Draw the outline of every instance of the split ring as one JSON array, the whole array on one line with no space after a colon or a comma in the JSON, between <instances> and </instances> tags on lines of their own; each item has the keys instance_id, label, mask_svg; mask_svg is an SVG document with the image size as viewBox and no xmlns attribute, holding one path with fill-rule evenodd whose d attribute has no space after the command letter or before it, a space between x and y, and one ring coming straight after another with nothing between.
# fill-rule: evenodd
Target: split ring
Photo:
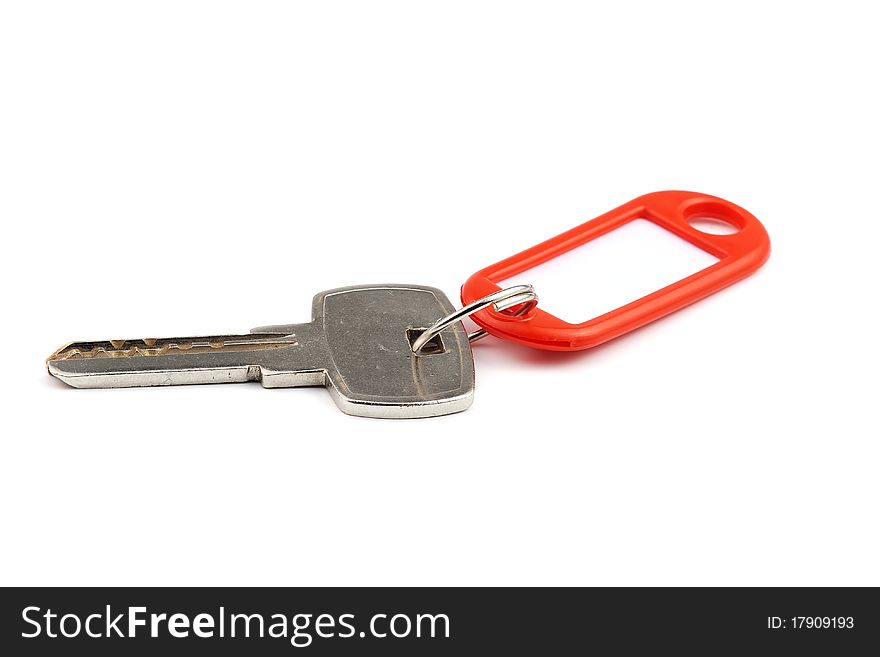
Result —
<instances>
[{"instance_id":1,"label":"split ring","mask_svg":"<svg viewBox=\"0 0 880 657\"><path fill-rule=\"evenodd\" d=\"M539 301L532 285L518 285L503 289L483 297L440 319L422 333L412 344L412 350L414 354L419 355L425 345L450 326L468 316L493 305L495 311L501 312L521 305L511 316L520 316L525 314L535 307ZM473 342L485 337L488 333L485 329L480 329L468 335L469 341Z\"/></svg>"}]
</instances>

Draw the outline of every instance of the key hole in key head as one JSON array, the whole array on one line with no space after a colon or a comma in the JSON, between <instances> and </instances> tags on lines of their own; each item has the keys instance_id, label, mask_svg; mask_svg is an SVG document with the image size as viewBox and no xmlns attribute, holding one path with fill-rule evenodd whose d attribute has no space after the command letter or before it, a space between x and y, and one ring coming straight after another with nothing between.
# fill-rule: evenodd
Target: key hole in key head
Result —
<instances>
[{"instance_id":1,"label":"key hole in key head","mask_svg":"<svg viewBox=\"0 0 880 657\"><path fill-rule=\"evenodd\" d=\"M446 349L440 334L438 334L425 343L420 352L420 355L433 355L445 353ZM407 328L407 338L412 349L415 342L427 329L427 327L419 328Z\"/></svg>"}]
</instances>

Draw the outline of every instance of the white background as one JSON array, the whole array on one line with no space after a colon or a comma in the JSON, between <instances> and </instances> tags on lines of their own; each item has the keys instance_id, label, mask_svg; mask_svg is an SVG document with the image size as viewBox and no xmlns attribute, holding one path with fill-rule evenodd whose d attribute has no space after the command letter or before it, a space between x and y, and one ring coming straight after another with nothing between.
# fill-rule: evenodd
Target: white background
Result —
<instances>
[{"instance_id":1,"label":"white background","mask_svg":"<svg viewBox=\"0 0 880 657\"><path fill-rule=\"evenodd\" d=\"M227 585L570 585L879 585L877 335L880 152L877 21L870 2L603 3L213 2L5 3L0 14L0 216L2 220L3 340L0 581L4 584ZM489 339L475 346L478 394L471 411L422 421L379 421L345 417L323 389L265 390L258 385L78 391L50 379L42 361L65 341L243 331L260 324L305 321L314 292L350 283L413 282L442 287L452 298L470 273L647 192L687 188L728 198L759 216L772 236L773 254L762 271L726 291L611 344L580 354L547 354ZM615 282L582 280L585 309L592 290Z\"/></svg>"}]
</instances>

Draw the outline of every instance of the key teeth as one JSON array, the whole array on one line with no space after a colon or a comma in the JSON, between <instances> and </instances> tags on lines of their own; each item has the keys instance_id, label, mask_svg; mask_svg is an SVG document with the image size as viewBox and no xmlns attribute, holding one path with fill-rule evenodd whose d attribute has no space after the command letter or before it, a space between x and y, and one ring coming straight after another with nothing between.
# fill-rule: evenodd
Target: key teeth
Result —
<instances>
[{"instance_id":1,"label":"key teeth","mask_svg":"<svg viewBox=\"0 0 880 657\"><path fill-rule=\"evenodd\" d=\"M59 361L74 359L87 358L94 356L96 351L95 349L84 351L82 349L74 347L61 352L59 352L53 355L52 360Z\"/></svg>"},{"instance_id":2,"label":"key teeth","mask_svg":"<svg viewBox=\"0 0 880 657\"><path fill-rule=\"evenodd\" d=\"M157 339L150 339L136 340L110 340L104 345L90 343L72 342L60 348L47 358L47 362L52 361L59 361L84 358L102 358L107 357L111 358L137 356L150 356L159 355L173 349L186 350L189 346L185 343L156 347ZM90 344L90 348L85 348L85 344Z\"/></svg>"},{"instance_id":3,"label":"key teeth","mask_svg":"<svg viewBox=\"0 0 880 657\"><path fill-rule=\"evenodd\" d=\"M136 356L151 357L190 352L196 353L224 350L239 350L249 348L277 348L294 347L299 345L292 332L279 333L271 332L251 333L247 336L213 336L193 338L178 338L160 339L150 338L127 340L114 340L94 342L77 342L69 343L52 354L46 361L59 361L77 359L123 358ZM244 343L240 342L241 337L247 338Z\"/></svg>"},{"instance_id":4,"label":"key teeth","mask_svg":"<svg viewBox=\"0 0 880 657\"><path fill-rule=\"evenodd\" d=\"M79 349L75 348L76 342L69 342L55 350L46 360L47 365L52 361L63 360L69 357L66 353L67 352L79 354L80 353Z\"/></svg>"}]
</instances>

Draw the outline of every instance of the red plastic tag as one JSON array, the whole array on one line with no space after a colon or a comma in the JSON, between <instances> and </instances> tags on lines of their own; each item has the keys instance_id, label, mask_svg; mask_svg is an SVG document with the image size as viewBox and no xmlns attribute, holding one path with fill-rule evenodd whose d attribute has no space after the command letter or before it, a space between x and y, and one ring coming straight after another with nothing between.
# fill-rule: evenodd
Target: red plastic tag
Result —
<instances>
[{"instance_id":1,"label":"red plastic tag","mask_svg":"<svg viewBox=\"0 0 880 657\"><path fill-rule=\"evenodd\" d=\"M581 324L570 324L537 307L520 316L497 312L489 308L473 314L474 321L492 335L541 349L564 351L587 349L631 331L709 295L747 276L759 268L769 258L770 244L766 230L755 217L739 206L717 197L686 191L664 191L644 195L584 224L479 271L467 279L461 290L462 303L466 305L500 289L497 283L534 267L639 218L650 220L718 258L718 262L694 274L623 306ZM727 235L709 234L694 228L689 222L698 218L714 219L733 225L737 232Z\"/></svg>"}]
</instances>

